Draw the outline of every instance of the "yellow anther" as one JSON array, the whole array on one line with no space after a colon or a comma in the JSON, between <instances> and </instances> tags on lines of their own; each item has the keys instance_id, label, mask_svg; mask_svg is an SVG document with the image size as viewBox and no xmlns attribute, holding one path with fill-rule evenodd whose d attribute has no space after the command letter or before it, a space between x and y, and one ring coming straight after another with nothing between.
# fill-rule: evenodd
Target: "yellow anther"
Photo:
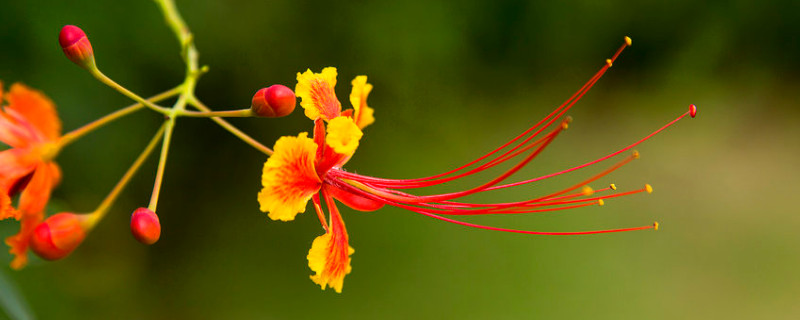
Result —
<instances>
[{"instance_id":1,"label":"yellow anther","mask_svg":"<svg viewBox=\"0 0 800 320\"><path fill-rule=\"evenodd\" d=\"M612 65L612 60L610 59L606 59L606 65L607 63L608 67L611 67Z\"/></svg>"},{"instance_id":2,"label":"yellow anther","mask_svg":"<svg viewBox=\"0 0 800 320\"><path fill-rule=\"evenodd\" d=\"M635 150L634 150L632 154L632 156L634 159L638 159L640 156L639 152Z\"/></svg>"},{"instance_id":3,"label":"yellow anther","mask_svg":"<svg viewBox=\"0 0 800 320\"><path fill-rule=\"evenodd\" d=\"M624 39L627 46L631 46L632 43L632 39L629 37L627 35Z\"/></svg>"},{"instance_id":4,"label":"yellow anther","mask_svg":"<svg viewBox=\"0 0 800 320\"><path fill-rule=\"evenodd\" d=\"M653 227L653 228L656 232L659 228L659 224L658 222L654 222Z\"/></svg>"},{"instance_id":5,"label":"yellow anther","mask_svg":"<svg viewBox=\"0 0 800 320\"><path fill-rule=\"evenodd\" d=\"M600 206L604 206L604 200L602 199L598 199L598 205Z\"/></svg>"},{"instance_id":6,"label":"yellow anther","mask_svg":"<svg viewBox=\"0 0 800 320\"><path fill-rule=\"evenodd\" d=\"M653 191L653 189L651 185L647 184L645 186L645 191L646 189L647 193L652 193Z\"/></svg>"},{"instance_id":7,"label":"yellow anther","mask_svg":"<svg viewBox=\"0 0 800 320\"><path fill-rule=\"evenodd\" d=\"M591 195L594 193L594 189L587 185L582 187L582 194L586 196Z\"/></svg>"},{"instance_id":8,"label":"yellow anther","mask_svg":"<svg viewBox=\"0 0 800 320\"><path fill-rule=\"evenodd\" d=\"M613 190L617 190L617 188L615 184L613 183L612 183L608 186Z\"/></svg>"}]
</instances>

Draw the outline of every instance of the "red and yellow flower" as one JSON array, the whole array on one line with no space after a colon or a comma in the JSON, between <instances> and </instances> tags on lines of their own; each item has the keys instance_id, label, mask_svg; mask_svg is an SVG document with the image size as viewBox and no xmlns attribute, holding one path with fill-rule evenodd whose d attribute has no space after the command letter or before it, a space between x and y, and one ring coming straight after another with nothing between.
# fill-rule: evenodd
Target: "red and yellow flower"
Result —
<instances>
[{"instance_id":1,"label":"red and yellow flower","mask_svg":"<svg viewBox=\"0 0 800 320\"><path fill-rule=\"evenodd\" d=\"M344 276L350 272L350 256L354 249L349 246L348 237L343 220L333 201L334 197L347 204L348 199L339 198L343 192L327 182L329 172L334 168L341 167L354 153L363 134L361 129L374 122L373 111L365 102L371 89L364 76L357 77L353 82L351 100L354 108L342 112L341 104L335 94L336 68L326 68L320 73L314 73L309 70L302 74L298 73L298 82L295 91L307 116L315 122L313 140L307 133L279 138L275 145L274 153L264 165L262 180L263 189L258 195L261 210L274 220L291 221L299 213L304 211L309 200L314 198L314 205L326 233L315 239L308 255L309 266L316 274L310 278L324 289L329 286L341 292ZM330 214L326 219L321 207L320 194L324 200Z\"/></svg>"},{"instance_id":2,"label":"red and yellow flower","mask_svg":"<svg viewBox=\"0 0 800 320\"><path fill-rule=\"evenodd\" d=\"M516 214L554 211L603 204L605 199L652 191L650 185L624 192L612 193L617 187L613 184L597 191L588 185L638 157L635 151L617 163L602 171L560 191L521 201L501 203L474 203L457 200L481 192L526 185L587 167L609 159L629 150L686 116L695 116L696 108L691 105L690 110L644 138L606 156L565 170L535 178L509 183L503 182L528 164L550 144L568 125L570 118L563 116L592 86L606 71L625 46L631 44L627 41L613 57L573 96L543 119L507 143L467 164L441 174L417 179L384 179L348 172L342 168L354 153L362 136L361 129L374 121L373 112L365 102L372 87L363 75L353 79L351 96L352 110L341 111L341 104L335 94L336 68L324 68L321 73L306 72L298 75L298 83L295 91L307 116L316 122L312 139L306 133L281 138L276 142L273 155L264 164L262 179L263 190L257 195L261 211L267 212L272 220L292 221L297 214L305 211L308 201L312 201L326 234L314 239L308 255L309 268L316 273L310 278L324 289L329 286L340 293L344 278L351 270L350 257L353 253L342 217L336 206L336 200L358 211L374 211L387 204L437 219L470 227L509 232L544 235L573 235L628 231L659 228L657 223L633 228L571 232L545 232L509 229L480 225L449 218L444 215L457 216L494 214ZM515 158L516 164L495 178L475 187L456 192L428 195L417 195L401 190L422 188L451 182L497 166ZM323 199L328 211L327 218L322 207Z\"/></svg>"},{"instance_id":3,"label":"red and yellow flower","mask_svg":"<svg viewBox=\"0 0 800 320\"><path fill-rule=\"evenodd\" d=\"M11 86L10 91L4 94L0 83L0 101L7 102L0 111L0 140L11 148L0 152L0 219L16 218L21 224L19 233L6 239L6 243L11 247L10 252L15 255L10 267L17 269L24 267L27 262L27 252L34 229L44 219L44 208L49 199L51 192L60 180L61 175L59 167L53 160L59 149L58 144L61 134L61 124L52 101L42 93L18 83ZM12 205L12 198L19 193L19 200L16 209Z\"/></svg>"}]
</instances>

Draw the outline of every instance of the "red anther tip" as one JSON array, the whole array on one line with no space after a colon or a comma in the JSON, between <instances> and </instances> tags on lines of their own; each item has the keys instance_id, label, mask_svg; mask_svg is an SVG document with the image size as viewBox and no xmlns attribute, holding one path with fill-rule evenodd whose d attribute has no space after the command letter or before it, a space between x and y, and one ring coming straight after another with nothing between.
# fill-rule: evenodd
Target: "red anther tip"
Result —
<instances>
[{"instance_id":1,"label":"red anther tip","mask_svg":"<svg viewBox=\"0 0 800 320\"><path fill-rule=\"evenodd\" d=\"M87 37L83 30L76 26L72 25L65 25L61 30L59 36L59 42L61 47L66 48L78 42L82 38Z\"/></svg>"},{"instance_id":2,"label":"red anther tip","mask_svg":"<svg viewBox=\"0 0 800 320\"><path fill-rule=\"evenodd\" d=\"M291 114L295 108L296 104L296 97L293 91L288 87L281 85L273 85L267 88L263 88L256 92L252 100L251 109L256 115L263 117L271 117L269 118L282 117Z\"/></svg>"},{"instance_id":3,"label":"red anther tip","mask_svg":"<svg viewBox=\"0 0 800 320\"><path fill-rule=\"evenodd\" d=\"M697 109L696 105L692 104L691 104L689 108L690 114L690 115L693 119L695 117L697 113Z\"/></svg>"},{"instance_id":4,"label":"red anther tip","mask_svg":"<svg viewBox=\"0 0 800 320\"><path fill-rule=\"evenodd\" d=\"M31 249L39 256L47 260L58 260L66 257L74 251L80 244L84 240L86 233L82 225L83 217L79 215L71 213L58 213L48 218L36 227L31 238Z\"/></svg>"},{"instance_id":5,"label":"red anther tip","mask_svg":"<svg viewBox=\"0 0 800 320\"><path fill-rule=\"evenodd\" d=\"M159 240L161 231L160 221L155 213L147 208L137 208L131 216L131 231L136 240L144 244L149 245L153 244Z\"/></svg>"}]
</instances>

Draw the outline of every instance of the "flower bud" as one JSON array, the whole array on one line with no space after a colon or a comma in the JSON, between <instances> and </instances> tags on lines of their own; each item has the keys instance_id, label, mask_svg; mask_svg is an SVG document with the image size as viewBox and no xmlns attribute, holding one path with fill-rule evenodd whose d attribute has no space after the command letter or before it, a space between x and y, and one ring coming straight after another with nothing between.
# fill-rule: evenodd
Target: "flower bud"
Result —
<instances>
[{"instance_id":1,"label":"flower bud","mask_svg":"<svg viewBox=\"0 0 800 320\"><path fill-rule=\"evenodd\" d=\"M84 240L86 233L82 224L85 220L84 216L71 213L58 213L46 219L35 228L31 237L31 248L37 255L47 260L57 260L67 257Z\"/></svg>"},{"instance_id":2,"label":"flower bud","mask_svg":"<svg viewBox=\"0 0 800 320\"><path fill-rule=\"evenodd\" d=\"M153 244L159 240L161 231L160 223L158 217L154 212L147 208L137 208L131 216L131 231L136 240L144 244L149 245Z\"/></svg>"},{"instance_id":3,"label":"flower bud","mask_svg":"<svg viewBox=\"0 0 800 320\"><path fill-rule=\"evenodd\" d=\"M252 100L251 110L257 115L261 117L266 117L273 118L286 116L292 113L296 105L296 98L294 92L288 87L281 85L273 85L267 88L263 88L257 91Z\"/></svg>"},{"instance_id":4,"label":"flower bud","mask_svg":"<svg viewBox=\"0 0 800 320\"><path fill-rule=\"evenodd\" d=\"M72 25L65 25L61 30L59 36L59 43L67 57L73 62L85 69L91 69L95 68L95 61L92 47L85 33L79 27Z\"/></svg>"}]
</instances>

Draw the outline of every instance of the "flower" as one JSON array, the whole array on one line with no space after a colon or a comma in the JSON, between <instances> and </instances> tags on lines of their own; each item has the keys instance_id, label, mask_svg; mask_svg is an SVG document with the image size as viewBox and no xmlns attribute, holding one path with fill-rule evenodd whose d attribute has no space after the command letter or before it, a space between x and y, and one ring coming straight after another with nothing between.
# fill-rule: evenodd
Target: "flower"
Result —
<instances>
[{"instance_id":1,"label":"flower","mask_svg":"<svg viewBox=\"0 0 800 320\"><path fill-rule=\"evenodd\" d=\"M328 286L341 293L344 276L351 272L350 257L353 253L342 217L336 206L336 200L358 211L374 211L385 205L394 206L437 219L470 227L508 232L544 235L573 235L628 231L658 228L658 224L618 229L571 232L547 232L509 229L480 225L445 217L452 216L546 212L603 204L605 199L652 191L651 185L621 193L610 193L617 189L614 184L597 191L588 185L639 157L636 151L603 171L557 192L520 201L501 203L474 203L458 199L481 192L526 185L587 167L609 159L629 150L688 115L694 117L697 108L691 105L690 110L644 138L608 155L581 165L543 176L511 183L504 182L539 155L560 133L567 129L571 119L564 115L610 67L613 61L630 42L626 37L626 42L584 86L563 104L523 133L488 153L464 165L438 175L414 179L385 179L348 172L343 167L353 154L362 136L361 128L374 122L373 112L366 104L366 98L372 87L363 75L355 78L350 99L354 109L341 112L341 105L335 95L336 69L331 67L323 69L321 73L306 72L298 75L297 93L307 116L316 122L312 139L305 132L295 136L284 136L276 142L273 155L264 164L262 178L263 188L258 195L261 211L267 212L272 220L290 221L305 210L308 200L312 201L325 233L315 239L307 257L310 269L316 273L310 278L324 289ZM429 195L417 195L406 191L452 182L495 167L511 160L517 161L511 168L485 183L461 191ZM323 199L329 213L326 218L321 199Z\"/></svg>"},{"instance_id":2,"label":"flower","mask_svg":"<svg viewBox=\"0 0 800 320\"><path fill-rule=\"evenodd\" d=\"M0 152L0 207L0 219L16 218L21 224L19 233L6 239L6 243L11 247L10 252L15 255L10 267L17 269L24 267L27 262L27 252L31 236L35 227L44 219L44 209L52 190L59 182L61 175L59 167L53 160L59 149L57 142L60 138L61 124L52 101L39 91L31 89L24 85L18 83L13 85L4 97L0 83L0 102L4 98L7 103L0 112L0 140L12 148ZM19 202L17 208L12 207L11 198L19 193Z\"/></svg>"}]
</instances>

